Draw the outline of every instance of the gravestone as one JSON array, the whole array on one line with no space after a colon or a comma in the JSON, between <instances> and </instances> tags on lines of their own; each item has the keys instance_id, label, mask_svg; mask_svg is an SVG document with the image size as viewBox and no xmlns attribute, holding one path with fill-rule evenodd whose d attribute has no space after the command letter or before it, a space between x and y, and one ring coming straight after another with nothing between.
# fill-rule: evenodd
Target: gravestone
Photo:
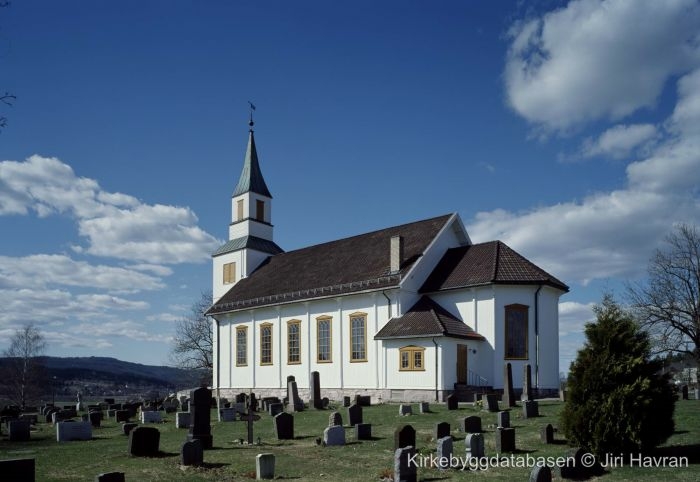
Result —
<instances>
[{"instance_id":1,"label":"gravestone","mask_svg":"<svg viewBox=\"0 0 700 482\"><path fill-rule=\"evenodd\" d=\"M351 397L347 396L344 396L343 399L343 407L349 407L351 404Z\"/></svg>"},{"instance_id":2,"label":"gravestone","mask_svg":"<svg viewBox=\"0 0 700 482\"><path fill-rule=\"evenodd\" d=\"M363 407L367 407L371 406L371 396L369 395L356 395L355 399L355 403Z\"/></svg>"},{"instance_id":3,"label":"gravestone","mask_svg":"<svg viewBox=\"0 0 700 482\"><path fill-rule=\"evenodd\" d=\"M129 420L131 414L130 410L116 410L115 413L115 420L117 423L130 421Z\"/></svg>"},{"instance_id":4,"label":"gravestone","mask_svg":"<svg viewBox=\"0 0 700 482\"><path fill-rule=\"evenodd\" d=\"M31 482L35 481L35 458L23 458L21 459L16 459L0 460L0 475L2 476L2 480L12 481Z\"/></svg>"},{"instance_id":5,"label":"gravestone","mask_svg":"<svg viewBox=\"0 0 700 482\"><path fill-rule=\"evenodd\" d=\"M81 440L92 440L92 425L88 422L60 422L56 424L56 438L57 442L63 442Z\"/></svg>"},{"instance_id":6,"label":"gravestone","mask_svg":"<svg viewBox=\"0 0 700 482\"><path fill-rule=\"evenodd\" d=\"M340 446L345 445L345 429L341 426L332 426L324 429L323 436L323 441L326 446Z\"/></svg>"},{"instance_id":7,"label":"gravestone","mask_svg":"<svg viewBox=\"0 0 700 482\"><path fill-rule=\"evenodd\" d=\"M515 407L516 405L515 395L513 386L512 369L511 363L506 363L504 370L504 382L503 397L502 399L506 407Z\"/></svg>"},{"instance_id":8,"label":"gravestone","mask_svg":"<svg viewBox=\"0 0 700 482\"><path fill-rule=\"evenodd\" d=\"M500 454L504 452L515 452L515 428L497 428L495 433L496 443L496 452Z\"/></svg>"},{"instance_id":9,"label":"gravestone","mask_svg":"<svg viewBox=\"0 0 700 482\"><path fill-rule=\"evenodd\" d=\"M328 426L341 426L343 425L342 421L342 417L340 413L335 411L329 415L329 422Z\"/></svg>"},{"instance_id":10,"label":"gravestone","mask_svg":"<svg viewBox=\"0 0 700 482\"><path fill-rule=\"evenodd\" d=\"M323 409L321 394L320 383L320 376L318 371L312 371L311 374L311 380L310 393L311 397L309 405L316 409Z\"/></svg>"},{"instance_id":11,"label":"gravestone","mask_svg":"<svg viewBox=\"0 0 700 482\"><path fill-rule=\"evenodd\" d=\"M59 411L59 410L55 408L51 408L47 410L45 417L45 422L48 423L53 423L53 414Z\"/></svg>"},{"instance_id":12,"label":"gravestone","mask_svg":"<svg viewBox=\"0 0 700 482\"><path fill-rule=\"evenodd\" d=\"M588 452L582 448L571 448L566 455L567 459L573 461L570 463L566 463L559 468L561 479L574 479L578 480L587 478L590 471L588 460L584 463L584 457L588 458Z\"/></svg>"},{"instance_id":13,"label":"gravestone","mask_svg":"<svg viewBox=\"0 0 700 482\"><path fill-rule=\"evenodd\" d=\"M293 396L291 392L290 382L295 381L295 376L291 375L288 375L286 379L287 394L286 398L286 402L287 404L291 403L292 400L294 400Z\"/></svg>"},{"instance_id":14,"label":"gravestone","mask_svg":"<svg viewBox=\"0 0 700 482\"><path fill-rule=\"evenodd\" d=\"M448 410L457 410L458 408L458 400L456 394L451 394L446 397L446 405Z\"/></svg>"},{"instance_id":15,"label":"gravestone","mask_svg":"<svg viewBox=\"0 0 700 482\"><path fill-rule=\"evenodd\" d=\"M552 444L554 440L554 432L552 424L548 424L542 428L541 431L541 441L545 443L546 444Z\"/></svg>"},{"instance_id":16,"label":"gravestone","mask_svg":"<svg viewBox=\"0 0 700 482\"><path fill-rule=\"evenodd\" d=\"M529 477L529 482L552 482L552 472L550 467L545 465L536 465L532 470Z\"/></svg>"},{"instance_id":17,"label":"gravestone","mask_svg":"<svg viewBox=\"0 0 700 482\"><path fill-rule=\"evenodd\" d=\"M559 391L559 397L560 401L565 402L567 398L567 390L563 388L560 388Z\"/></svg>"},{"instance_id":18,"label":"gravestone","mask_svg":"<svg viewBox=\"0 0 700 482\"><path fill-rule=\"evenodd\" d=\"M438 468L442 469L446 469L450 467L450 461L453 455L453 442L451 436L446 436L438 439L437 442L437 454Z\"/></svg>"},{"instance_id":19,"label":"gravestone","mask_svg":"<svg viewBox=\"0 0 700 482\"><path fill-rule=\"evenodd\" d=\"M102 412L100 411L93 411L88 413L88 420L92 425L95 428L99 428L101 425L102 416Z\"/></svg>"},{"instance_id":20,"label":"gravestone","mask_svg":"<svg viewBox=\"0 0 700 482\"><path fill-rule=\"evenodd\" d=\"M523 418L528 419L528 418L539 417L538 402L533 400L528 401L523 401Z\"/></svg>"},{"instance_id":21,"label":"gravestone","mask_svg":"<svg viewBox=\"0 0 700 482\"><path fill-rule=\"evenodd\" d=\"M415 450L413 446L408 446L406 447L395 449L394 464L394 482L417 482L417 464L413 463L409 463L409 461L415 459Z\"/></svg>"},{"instance_id":22,"label":"gravestone","mask_svg":"<svg viewBox=\"0 0 700 482\"><path fill-rule=\"evenodd\" d=\"M235 414L242 414L246 413L245 403L231 403L229 408L234 411Z\"/></svg>"},{"instance_id":23,"label":"gravestone","mask_svg":"<svg viewBox=\"0 0 700 482\"><path fill-rule=\"evenodd\" d=\"M399 415L403 416L412 415L412 409L411 405L408 405L403 404L399 405Z\"/></svg>"},{"instance_id":24,"label":"gravestone","mask_svg":"<svg viewBox=\"0 0 700 482\"><path fill-rule=\"evenodd\" d=\"M73 417L73 412L66 410L60 410L52 412L52 422L55 424L69 419Z\"/></svg>"},{"instance_id":25,"label":"gravestone","mask_svg":"<svg viewBox=\"0 0 700 482\"><path fill-rule=\"evenodd\" d=\"M288 392L290 395L289 401L287 407L287 412L291 413L295 412L299 412L304 410L304 406L303 401L299 398L298 393L297 382L293 380L288 383Z\"/></svg>"},{"instance_id":26,"label":"gravestone","mask_svg":"<svg viewBox=\"0 0 700 482\"><path fill-rule=\"evenodd\" d=\"M446 422L435 423L434 430L434 439L437 440L450 436L450 423Z\"/></svg>"},{"instance_id":27,"label":"gravestone","mask_svg":"<svg viewBox=\"0 0 700 482\"><path fill-rule=\"evenodd\" d=\"M186 441L182 444L180 454L180 463L184 466L201 466L203 463L203 449L200 440L196 439L191 441Z\"/></svg>"},{"instance_id":28,"label":"gravestone","mask_svg":"<svg viewBox=\"0 0 700 482\"><path fill-rule=\"evenodd\" d=\"M224 409L220 409L221 421L228 422L235 421L237 412L236 409L230 408L222 408Z\"/></svg>"},{"instance_id":29,"label":"gravestone","mask_svg":"<svg viewBox=\"0 0 700 482\"><path fill-rule=\"evenodd\" d=\"M190 420L191 420L189 412L177 412L176 415L176 428L182 429L183 428L188 429L190 425Z\"/></svg>"},{"instance_id":30,"label":"gravestone","mask_svg":"<svg viewBox=\"0 0 700 482\"><path fill-rule=\"evenodd\" d=\"M148 427L140 426L133 429L129 434L128 453L133 456L139 456L150 457L157 456L159 452L160 431L154 427Z\"/></svg>"},{"instance_id":31,"label":"gravestone","mask_svg":"<svg viewBox=\"0 0 700 482\"><path fill-rule=\"evenodd\" d=\"M191 415L190 426L187 440L191 441L196 439L201 441L203 450L211 449L213 444L213 438L211 434L210 417L210 413L212 398L210 390L205 387L191 391L190 399L191 403Z\"/></svg>"},{"instance_id":32,"label":"gravestone","mask_svg":"<svg viewBox=\"0 0 700 482\"><path fill-rule=\"evenodd\" d=\"M107 473L102 473L97 475L94 482L125 482L125 472L109 472Z\"/></svg>"},{"instance_id":33,"label":"gravestone","mask_svg":"<svg viewBox=\"0 0 700 482\"><path fill-rule=\"evenodd\" d=\"M461 419L461 429L466 433L482 433L482 421L481 417L477 416L469 416Z\"/></svg>"},{"instance_id":34,"label":"gravestone","mask_svg":"<svg viewBox=\"0 0 700 482\"><path fill-rule=\"evenodd\" d=\"M103 401L105 403L108 405L110 404L114 404L115 403L115 399L113 398L104 398Z\"/></svg>"},{"instance_id":35,"label":"gravestone","mask_svg":"<svg viewBox=\"0 0 700 482\"><path fill-rule=\"evenodd\" d=\"M497 413L497 427L510 428L510 412L506 411L502 411Z\"/></svg>"},{"instance_id":36,"label":"gravestone","mask_svg":"<svg viewBox=\"0 0 700 482\"><path fill-rule=\"evenodd\" d=\"M353 426L360 423L363 423L363 418L362 407L356 404L352 404L347 410L348 414L349 426Z\"/></svg>"},{"instance_id":37,"label":"gravestone","mask_svg":"<svg viewBox=\"0 0 700 482\"><path fill-rule=\"evenodd\" d=\"M30 440L30 424L28 421L20 420L10 420L7 424L9 438L7 439L11 442L28 441Z\"/></svg>"},{"instance_id":38,"label":"gravestone","mask_svg":"<svg viewBox=\"0 0 700 482\"><path fill-rule=\"evenodd\" d=\"M284 410L284 405L281 403L269 403L268 406L268 411L269 415L274 417L276 415L280 413Z\"/></svg>"},{"instance_id":39,"label":"gravestone","mask_svg":"<svg viewBox=\"0 0 700 482\"><path fill-rule=\"evenodd\" d=\"M700 400L700 388L696 388L694 391L695 396L695 400Z\"/></svg>"},{"instance_id":40,"label":"gravestone","mask_svg":"<svg viewBox=\"0 0 700 482\"><path fill-rule=\"evenodd\" d=\"M485 400L485 406L484 408L490 412L499 412L498 395L496 394L485 394L482 400Z\"/></svg>"},{"instance_id":41,"label":"gravestone","mask_svg":"<svg viewBox=\"0 0 700 482\"><path fill-rule=\"evenodd\" d=\"M274 479L275 467L275 455L271 453L264 453L256 455L256 480L265 480Z\"/></svg>"},{"instance_id":42,"label":"gravestone","mask_svg":"<svg viewBox=\"0 0 700 482\"><path fill-rule=\"evenodd\" d=\"M419 407L420 414L421 413L429 413L430 411L429 406L429 402L420 402Z\"/></svg>"},{"instance_id":43,"label":"gravestone","mask_svg":"<svg viewBox=\"0 0 700 482\"><path fill-rule=\"evenodd\" d=\"M330 402L329 398L325 397L323 397L322 400L322 406L324 409L328 408L328 406Z\"/></svg>"},{"instance_id":44,"label":"gravestone","mask_svg":"<svg viewBox=\"0 0 700 482\"><path fill-rule=\"evenodd\" d=\"M474 458L481 458L485 456L485 449L484 438L482 433L475 433L467 435L465 439L465 455L467 460Z\"/></svg>"},{"instance_id":45,"label":"gravestone","mask_svg":"<svg viewBox=\"0 0 700 482\"><path fill-rule=\"evenodd\" d=\"M282 412L273 418L274 427L276 436L278 440L290 440L294 439L294 418L290 413Z\"/></svg>"},{"instance_id":46,"label":"gravestone","mask_svg":"<svg viewBox=\"0 0 700 482\"><path fill-rule=\"evenodd\" d=\"M682 399L683 400L688 400L689 398L689 390L688 385L682 385L681 389Z\"/></svg>"},{"instance_id":47,"label":"gravestone","mask_svg":"<svg viewBox=\"0 0 700 482\"><path fill-rule=\"evenodd\" d=\"M136 423L128 422L122 424L122 430L123 434L128 436L132 430L138 426L138 424Z\"/></svg>"},{"instance_id":48,"label":"gravestone","mask_svg":"<svg viewBox=\"0 0 700 482\"><path fill-rule=\"evenodd\" d=\"M371 424L367 423L359 423L354 426L355 434L355 440L372 440L371 428Z\"/></svg>"},{"instance_id":49,"label":"gravestone","mask_svg":"<svg viewBox=\"0 0 700 482\"><path fill-rule=\"evenodd\" d=\"M416 446L416 432L414 428L410 425L405 425L395 429L394 436L394 450L401 448L409 446L414 447Z\"/></svg>"},{"instance_id":50,"label":"gravestone","mask_svg":"<svg viewBox=\"0 0 700 482\"><path fill-rule=\"evenodd\" d=\"M525 364L523 371L523 390L521 396L521 400L524 401L529 400L533 400L532 386L531 375L531 364Z\"/></svg>"},{"instance_id":51,"label":"gravestone","mask_svg":"<svg viewBox=\"0 0 700 482\"><path fill-rule=\"evenodd\" d=\"M141 414L141 423L161 423L162 421L161 413L157 411L142 411Z\"/></svg>"}]
</instances>

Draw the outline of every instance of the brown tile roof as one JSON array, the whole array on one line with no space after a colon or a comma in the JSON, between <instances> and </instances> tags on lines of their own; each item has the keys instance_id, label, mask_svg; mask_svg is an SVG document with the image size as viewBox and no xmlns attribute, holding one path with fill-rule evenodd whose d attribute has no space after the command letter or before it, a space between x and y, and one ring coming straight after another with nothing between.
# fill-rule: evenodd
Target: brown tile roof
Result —
<instances>
[{"instance_id":1,"label":"brown tile roof","mask_svg":"<svg viewBox=\"0 0 700 482\"><path fill-rule=\"evenodd\" d=\"M464 323L427 296L423 296L410 310L401 317L393 318L375 335L375 339L408 338L437 336L444 336L458 338L484 340L484 337L475 332Z\"/></svg>"},{"instance_id":2,"label":"brown tile roof","mask_svg":"<svg viewBox=\"0 0 700 482\"><path fill-rule=\"evenodd\" d=\"M250 276L239 281L208 311L209 315L261 306L398 286L401 274L405 274L422 255L426 248L453 215L444 215L438 217L394 227L271 256ZM390 274L390 238L396 234L404 238L404 261L399 274Z\"/></svg>"},{"instance_id":3,"label":"brown tile roof","mask_svg":"<svg viewBox=\"0 0 700 482\"><path fill-rule=\"evenodd\" d=\"M450 289L490 284L519 284L548 285L565 291L569 290L568 286L550 274L535 265L500 241L493 241L473 245L449 249L435 268L422 287L419 292L427 293Z\"/></svg>"}]
</instances>

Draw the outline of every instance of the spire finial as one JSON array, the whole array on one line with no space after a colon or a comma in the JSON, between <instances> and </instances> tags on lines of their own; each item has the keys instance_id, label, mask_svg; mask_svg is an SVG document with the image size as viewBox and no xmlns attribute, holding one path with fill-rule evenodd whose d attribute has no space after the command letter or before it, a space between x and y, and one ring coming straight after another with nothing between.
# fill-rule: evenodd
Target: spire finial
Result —
<instances>
[{"instance_id":1,"label":"spire finial","mask_svg":"<svg viewBox=\"0 0 700 482\"><path fill-rule=\"evenodd\" d=\"M255 105L252 102L248 101L249 107L249 116L250 114L249 120L249 124L251 132L253 129L254 124L253 117L253 111L257 110L256 109Z\"/></svg>"}]
</instances>

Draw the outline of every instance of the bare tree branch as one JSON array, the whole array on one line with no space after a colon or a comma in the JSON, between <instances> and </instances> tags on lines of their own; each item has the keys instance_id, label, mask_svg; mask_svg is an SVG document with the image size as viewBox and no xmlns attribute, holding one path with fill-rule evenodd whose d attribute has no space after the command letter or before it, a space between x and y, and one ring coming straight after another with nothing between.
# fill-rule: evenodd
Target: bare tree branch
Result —
<instances>
[{"instance_id":1,"label":"bare tree branch","mask_svg":"<svg viewBox=\"0 0 700 482\"><path fill-rule=\"evenodd\" d=\"M30 402L38 399L43 392L43 383L46 376L45 369L39 359L46 347L46 342L37 328L31 323L16 331L10 341L10 345L2 354L7 359L3 367L3 373L0 377L6 397L13 403L23 408Z\"/></svg>"},{"instance_id":2,"label":"bare tree branch","mask_svg":"<svg viewBox=\"0 0 700 482\"><path fill-rule=\"evenodd\" d=\"M205 314L212 304L212 292L206 292L201 295L200 299L192 305L188 314L176 321L176 330L173 346L171 350L171 358L175 365L182 368L204 370L210 382L213 366L213 331L211 318Z\"/></svg>"}]
</instances>

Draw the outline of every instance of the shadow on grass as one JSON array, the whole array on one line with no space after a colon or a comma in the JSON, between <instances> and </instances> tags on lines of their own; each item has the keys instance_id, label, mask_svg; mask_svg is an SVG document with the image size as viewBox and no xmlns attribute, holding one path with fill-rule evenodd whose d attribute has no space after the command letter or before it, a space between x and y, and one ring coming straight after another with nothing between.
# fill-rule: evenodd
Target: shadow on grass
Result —
<instances>
[{"instance_id":1,"label":"shadow on grass","mask_svg":"<svg viewBox=\"0 0 700 482\"><path fill-rule=\"evenodd\" d=\"M431 478L424 478L419 480L423 481L427 481L425 482L431 481L448 480L451 478L447 477L435 477Z\"/></svg>"},{"instance_id":2,"label":"shadow on grass","mask_svg":"<svg viewBox=\"0 0 700 482\"><path fill-rule=\"evenodd\" d=\"M673 432L673 435L678 435L690 433L688 430L678 430Z\"/></svg>"},{"instance_id":3,"label":"shadow on grass","mask_svg":"<svg viewBox=\"0 0 700 482\"><path fill-rule=\"evenodd\" d=\"M678 458L682 457L687 458L688 464L700 464L700 444L691 444L689 445L683 445L659 447L652 451L650 455L654 457L661 457Z\"/></svg>"},{"instance_id":4,"label":"shadow on grass","mask_svg":"<svg viewBox=\"0 0 700 482\"><path fill-rule=\"evenodd\" d=\"M200 467L204 469L216 469L224 467L229 465L231 464L225 463L210 463L204 462L203 464L198 467Z\"/></svg>"},{"instance_id":5,"label":"shadow on grass","mask_svg":"<svg viewBox=\"0 0 700 482\"><path fill-rule=\"evenodd\" d=\"M550 445L567 445L568 443L568 441L566 440L553 440Z\"/></svg>"}]
</instances>

